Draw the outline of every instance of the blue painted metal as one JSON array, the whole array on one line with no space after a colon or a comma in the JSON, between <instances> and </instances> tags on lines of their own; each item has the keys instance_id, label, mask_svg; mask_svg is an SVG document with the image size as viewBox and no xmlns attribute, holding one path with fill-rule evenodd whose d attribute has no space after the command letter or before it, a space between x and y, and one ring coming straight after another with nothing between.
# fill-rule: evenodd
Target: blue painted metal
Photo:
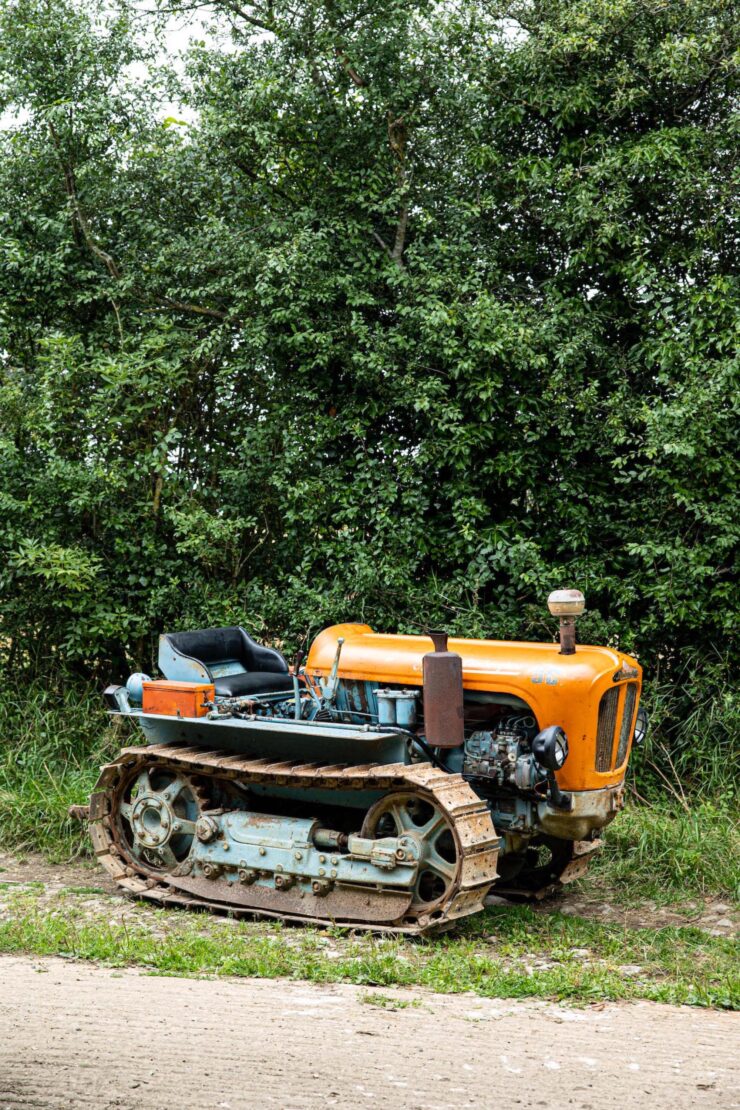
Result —
<instances>
[{"instance_id":1,"label":"blue painted metal","mask_svg":"<svg viewBox=\"0 0 740 1110\"><path fill-rule=\"evenodd\" d=\"M408 758L405 737L401 732L380 729L376 726L357 726L343 723L302 721L280 718L257 717L250 719L224 717L213 720L207 717L185 719L162 715L147 715L133 709L129 715L140 725L149 744L177 742L200 745L237 752L253 758L284 759L299 759L309 762L327 762L357 765L368 763L406 763Z\"/></svg>"},{"instance_id":2,"label":"blue painted metal","mask_svg":"<svg viewBox=\"0 0 740 1110\"><path fill-rule=\"evenodd\" d=\"M206 682L210 683L211 679L208 669L199 661L181 653L170 643L165 635L160 635L159 641L158 668L171 681L195 682L199 683Z\"/></svg>"},{"instance_id":3,"label":"blue painted metal","mask_svg":"<svg viewBox=\"0 0 740 1110\"><path fill-rule=\"evenodd\" d=\"M395 703L393 697L394 691L383 689L376 690L376 695L378 710L378 723L382 726L391 726L396 723Z\"/></svg>"},{"instance_id":4,"label":"blue painted metal","mask_svg":"<svg viewBox=\"0 0 740 1110\"><path fill-rule=\"evenodd\" d=\"M417 718L417 700L419 696L419 691L404 689L396 700L396 722L399 727L410 730L415 727Z\"/></svg>"},{"instance_id":5,"label":"blue painted metal","mask_svg":"<svg viewBox=\"0 0 740 1110\"><path fill-rule=\"evenodd\" d=\"M376 697L378 683L354 680L342 679L338 687L335 702L336 710L346 716L350 715L359 723L364 723L370 721L377 722L378 716L378 707Z\"/></svg>"},{"instance_id":6,"label":"blue painted metal","mask_svg":"<svg viewBox=\"0 0 740 1110\"><path fill-rule=\"evenodd\" d=\"M378 720L379 724L391 726L396 725L407 730L412 730L416 723L416 703L419 695L418 691L411 689L379 688L374 691L377 705Z\"/></svg>"},{"instance_id":7,"label":"blue painted metal","mask_svg":"<svg viewBox=\"0 0 740 1110\"><path fill-rule=\"evenodd\" d=\"M143 682L147 681L151 681L150 676L141 672L134 672L127 680L125 688L128 696L128 700L131 706L141 706L143 695Z\"/></svg>"},{"instance_id":8,"label":"blue painted metal","mask_svg":"<svg viewBox=\"0 0 740 1110\"><path fill-rule=\"evenodd\" d=\"M407 888L413 885L420 853L419 846L412 836L371 840L355 836L348 837L347 852L318 846L313 842L321 823L316 820L259 814L236 810L209 818L208 842L195 839L191 856L194 873L213 874L213 869L235 868L249 873L240 881L274 883L276 877L304 882L322 880L389 885Z\"/></svg>"}]
</instances>

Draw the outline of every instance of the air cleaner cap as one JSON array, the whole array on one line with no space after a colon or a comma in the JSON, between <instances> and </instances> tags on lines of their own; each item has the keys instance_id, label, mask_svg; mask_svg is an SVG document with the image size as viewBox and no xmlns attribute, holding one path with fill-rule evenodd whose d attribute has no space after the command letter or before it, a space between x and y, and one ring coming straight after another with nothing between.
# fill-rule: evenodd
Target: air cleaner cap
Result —
<instances>
[{"instance_id":1,"label":"air cleaner cap","mask_svg":"<svg viewBox=\"0 0 740 1110\"><path fill-rule=\"evenodd\" d=\"M585 598L582 592L576 589L561 589L552 592L549 596L547 602L550 613L555 616L569 616L573 617L580 616L585 610Z\"/></svg>"}]
</instances>

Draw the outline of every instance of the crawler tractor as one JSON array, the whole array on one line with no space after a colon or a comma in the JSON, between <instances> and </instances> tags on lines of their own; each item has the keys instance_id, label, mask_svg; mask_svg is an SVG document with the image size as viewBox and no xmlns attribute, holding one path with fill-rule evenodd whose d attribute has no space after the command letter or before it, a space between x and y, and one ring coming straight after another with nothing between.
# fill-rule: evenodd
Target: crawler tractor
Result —
<instances>
[{"instance_id":1,"label":"crawler tractor","mask_svg":"<svg viewBox=\"0 0 740 1110\"><path fill-rule=\"evenodd\" d=\"M104 692L110 711L138 724L146 744L126 748L102 770L89 804L89 828L97 856L124 892L162 904L410 934L435 931L481 909L490 891L516 898L539 898L583 873L600 833L622 807L624 777L633 741L645 727L639 704L642 671L635 659L608 648L575 645L575 619L584 609L583 595L571 590L550 595L550 612L560 617L560 643L501 642L375 633L365 624L343 624L324 630L291 669L277 650L257 644L241 626L172 633L160 637L158 680L138 673Z\"/></svg>"}]
</instances>

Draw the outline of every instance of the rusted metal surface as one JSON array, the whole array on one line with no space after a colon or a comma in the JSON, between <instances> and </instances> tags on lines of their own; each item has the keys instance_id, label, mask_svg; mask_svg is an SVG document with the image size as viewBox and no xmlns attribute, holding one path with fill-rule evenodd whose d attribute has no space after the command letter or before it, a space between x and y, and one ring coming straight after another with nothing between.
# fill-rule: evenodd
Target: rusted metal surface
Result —
<instances>
[{"instance_id":1,"label":"rusted metal surface","mask_svg":"<svg viewBox=\"0 0 740 1110\"><path fill-rule=\"evenodd\" d=\"M283 885L285 877L277 876L276 881L283 880L275 890L262 886L215 883L199 877L172 877L167 880L174 889L198 898L210 905L220 905L222 910L240 909L259 914L269 911L277 916L318 920L327 919L360 925L384 924L404 916L411 902L411 894L407 891L371 891L358 887L336 887L319 898L296 887Z\"/></svg>"},{"instance_id":2,"label":"rusted metal surface","mask_svg":"<svg viewBox=\"0 0 740 1110\"><path fill-rule=\"evenodd\" d=\"M565 885L583 877L587 871L593 855L601 849L603 843L600 839L592 841L574 841L573 846L573 855L570 862L561 873L559 877L559 885Z\"/></svg>"},{"instance_id":3,"label":"rusted metal surface","mask_svg":"<svg viewBox=\"0 0 740 1110\"><path fill-rule=\"evenodd\" d=\"M423 697L425 738L428 745L444 749L462 746L464 742L464 701L462 659L458 654L447 650L448 635L443 632L431 632L430 636L434 645L434 651L424 655L422 662L423 676Z\"/></svg>"},{"instance_id":4,"label":"rusted metal surface","mask_svg":"<svg viewBox=\"0 0 740 1110\"><path fill-rule=\"evenodd\" d=\"M179 905L241 915L256 914L280 919L420 935L445 928L459 918L479 911L497 873L498 840L487 807L459 775L446 773L427 763L352 766L249 759L201 748L159 745L124 749L114 762L103 767L90 804L90 832L97 856L121 888L128 893L164 905ZM442 899L432 904L411 905L411 892L339 883L316 890L292 886L274 890L234 875L234 883L191 877L183 866L168 872L153 868L132 854L117 816L123 789L140 770L152 765L203 780L301 788L328 788L336 791L339 804L343 792L365 789L410 792L435 809L453 832L456 848L454 872Z\"/></svg>"},{"instance_id":5,"label":"rusted metal surface","mask_svg":"<svg viewBox=\"0 0 740 1110\"><path fill-rule=\"evenodd\" d=\"M564 616L560 618L559 632L560 642L560 655L571 655L575 653L576 649L576 634L575 617Z\"/></svg>"},{"instance_id":6,"label":"rusted metal surface","mask_svg":"<svg viewBox=\"0 0 740 1110\"><path fill-rule=\"evenodd\" d=\"M612 821L624 805L624 785L595 791L574 792L570 795L572 808L566 813L552 808L548 803L541 803L538 808L540 829L548 835L581 843L590 834L602 829Z\"/></svg>"},{"instance_id":7,"label":"rusted metal surface","mask_svg":"<svg viewBox=\"0 0 740 1110\"><path fill-rule=\"evenodd\" d=\"M523 902L540 901L555 894L566 885L585 876L593 855L601 849L603 843L600 839L591 841L562 841L562 848L554 853L551 867L541 869L541 873L534 872L520 880L496 884L491 894L508 898L513 901Z\"/></svg>"}]
</instances>

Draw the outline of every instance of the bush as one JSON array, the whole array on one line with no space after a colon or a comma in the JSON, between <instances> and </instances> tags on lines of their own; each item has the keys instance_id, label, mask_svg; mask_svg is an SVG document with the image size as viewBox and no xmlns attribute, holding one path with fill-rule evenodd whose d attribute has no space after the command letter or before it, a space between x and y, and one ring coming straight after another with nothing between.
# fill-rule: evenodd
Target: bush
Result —
<instances>
[{"instance_id":1,"label":"bush","mask_svg":"<svg viewBox=\"0 0 740 1110\"><path fill-rule=\"evenodd\" d=\"M644 769L724 789L733 769L737 706L727 690L738 608L737 302L732 129L737 87L735 8L728 0L619 0L365 4L362 0L212 4L233 39L229 47L193 45L184 77L156 61L156 25L132 24L128 7L63 0L8 0L0 11L0 656L9 675L102 681L151 665L157 633L166 628L237 621L291 651L322 624L363 617L379 627L409 629L439 621L468 634L552 638L543 599L554 586L579 585L589 597L582 637L640 653L660 723ZM169 114L173 95L189 110L187 124Z\"/></svg>"}]
</instances>

